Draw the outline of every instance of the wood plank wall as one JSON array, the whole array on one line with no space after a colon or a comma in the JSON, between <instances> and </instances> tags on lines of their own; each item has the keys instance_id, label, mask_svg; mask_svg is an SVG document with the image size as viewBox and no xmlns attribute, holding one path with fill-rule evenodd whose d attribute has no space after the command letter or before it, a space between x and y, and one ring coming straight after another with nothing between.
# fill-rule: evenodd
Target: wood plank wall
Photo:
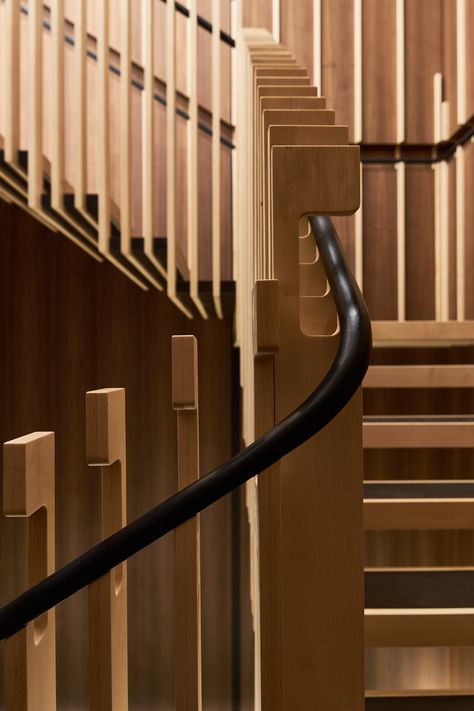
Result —
<instances>
[{"instance_id":1,"label":"wood plank wall","mask_svg":"<svg viewBox=\"0 0 474 711\"><path fill-rule=\"evenodd\" d=\"M351 140L361 143L363 161L374 161L375 165L364 163L362 217L341 218L337 222L350 258L363 278L364 293L373 319L396 319L400 309L400 300L397 296L397 264L397 232L404 230L406 251L398 265L405 264L405 288L402 295L406 319L431 319L440 315L440 306L436 307L434 271L435 263L436 211L446 204L446 220L441 226L449 260L446 268L448 285L446 312L450 319L474 319L474 296L472 284L472 242L469 238L473 217L472 205L464 199L472 185L474 150L470 139L464 145L462 166L456 171L454 154L449 158L446 181L437 182L431 159L448 146L446 141L474 124L474 0L263 0L259 3L243 0L244 23L264 26L279 33L282 41L314 78L321 75L321 92L336 111L340 123L349 125ZM401 189L397 190L397 169L394 161L399 158L420 161L406 164L405 209ZM356 223L360 218L363 236L362 265L356 265ZM459 266L461 262L461 233L466 238L464 281ZM435 105L436 94L434 84L436 74L441 74L441 105ZM388 159L393 162L376 165Z\"/></svg>"},{"instance_id":2,"label":"wood plank wall","mask_svg":"<svg viewBox=\"0 0 474 711\"><path fill-rule=\"evenodd\" d=\"M64 564L99 540L99 477L87 465L85 451L85 391L104 386L125 386L127 399L128 513L129 522L176 491L176 416L171 403L171 334L194 333L199 339L199 375L201 390L201 470L203 474L228 459L231 453L232 321L188 321L160 292L143 292L110 265L98 264L20 209L2 202L0 208L2 231L0 242L0 339L2 355L0 373L0 438L1 442L34 430L56 430L57 512L57 565ZM173 539L171 535L128 561L130 693L131 708L173 708L174 684L173 659L174 630ZM203 647L203 687L205 708L232 708L232 629L233 619L231 591L235 575L231 556L232 500L227 497L201 515ZM58 708L87 708L87 590L61 605L57 611L58 643ZM6 571L17 570L23 540L18 522L0 517L0 605L18 593ZM241 598L244 604L246 588L242 583Z\"/></svg>"}]
</instances>

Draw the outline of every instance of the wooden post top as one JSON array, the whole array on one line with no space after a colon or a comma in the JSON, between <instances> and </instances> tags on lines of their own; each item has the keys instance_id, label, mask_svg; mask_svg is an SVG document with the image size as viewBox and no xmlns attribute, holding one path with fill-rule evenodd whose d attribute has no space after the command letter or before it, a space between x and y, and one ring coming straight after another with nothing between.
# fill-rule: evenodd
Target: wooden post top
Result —
<instances>
[{"instance_id":1,"label":"wooden post top","mask_svg":"<svg viewBox=\"0 0 474 711\"><path fill-rule=\"evenodd\" d=\"M6 516L30 516L42 507L50 508L54 506L54 432L35 432L4 443L4 512Z\"/></svg>"},{"instance_id":2,"label":"wooden post top","mask_svg":"<svg viewBox=\"0 0 474 711\"><path fill-rule=\"evenodd\" d=\"M116 461L124 459L125 451L125 388L105 388L86 392L86 442L87 460L89 465L102 466L110 465Z\"/></svg>"}]
</instances>

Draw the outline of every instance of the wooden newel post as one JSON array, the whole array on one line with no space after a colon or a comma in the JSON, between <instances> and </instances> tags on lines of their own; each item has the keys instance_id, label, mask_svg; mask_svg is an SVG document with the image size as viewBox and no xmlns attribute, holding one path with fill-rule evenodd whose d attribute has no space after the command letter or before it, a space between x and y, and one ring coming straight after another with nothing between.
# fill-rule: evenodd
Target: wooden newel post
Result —
<instances>
[{"instance_id":1,"label":"wooden newel post","mask_svg":"<svg viewBox=\"0 0 474 711\"><path fill-rule=\"evenodd\" d=\"M27 582L28 588L54 572L55 562L55 488L54 432L36 432L5 443L4 448L4 511L6 516L19 516L27 518ZM5 711L56 711L55 609L42 615L17 633L5 641Z\"/></svg>"},{"instance_id":2,"label":"wooden newel post","mask_svg":"<svg viewBox=\"0 0 474 711\"><path fill-rule=\"evenodd\" d=\"M199 515L176 528L175 533L176 607L176 660L175 664L176 692L176 711L201 711L202 705L200 576L200 540ZM172 336L172 393L173 407L177 412L178 442L178 488L182 489L196 481L199 477L198 373L197 368L197 339L193 336Z\"/></svg>"},{"instance_id":3,"label":"wooden newel post","mask_svg":"<svg viewBox=\"0 0 474 711\"><path fill-rule=\"evenodd\" d=\"M127 577L125 562L89 586L90 668L90 707L92 711L126 711L128 707L127 602ZM102 539L108 537L126 524L126 460L125 389L113 388L87 392L86 397L86 444L88 465L101 467L101 487L102 491L101 512Z\"/></svg>"}]
</instances>

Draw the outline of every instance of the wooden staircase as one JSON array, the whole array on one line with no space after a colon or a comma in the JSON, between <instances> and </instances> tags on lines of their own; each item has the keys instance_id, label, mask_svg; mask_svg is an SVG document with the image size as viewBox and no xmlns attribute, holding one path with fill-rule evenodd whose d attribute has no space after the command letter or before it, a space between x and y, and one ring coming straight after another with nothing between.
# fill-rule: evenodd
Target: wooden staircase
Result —
<instances>
[{"instance_id":1,"label":"wooden staircase","mask_svg":"<svg viewBox=\"0 0 474 711\"><path fill-rule=\"evenodd\" d=\"M386 450L384 461L388 470L386 479L364 481L364 528L368 537L366 553L371 562L365 567L365 640L373 673L377 674L378 652L381 648L399 648L399 655L379 659L381 663L403 664L402 660L410 648L419 648L419 660L414 656L414 663L422 664L424 648L454 648L460 649L474 647L474 568L470 565L449 564L449 548L445 551L443 565L403 563L399 556L395 565L372 564L377 557L377 537L390 535L397 530L407 536L405 550L412 553L419 547L421 551L429 549L429 537L440 531L474 531L474 486L471 480L455 478L457 472L453 467L451 479L393 479L390 467L390 453L395 450L412 451L467 450L474 449L474 417L467 415L420 415L376 416L372 414L364 418L363 430L364 450ZM474 366L467 365L376 365L371 367L364 382L365 390L376 389L387 399L389 392L403 387L416 396L415 388L465 390L473 387ZM403 687L403 673L397 674L393 668L388 677L397 678L397 688L370 689L366 696L366 709L377 710L438 709L451 710L472 708L474 701L474 684L469 688L422 688L415 690ZM444 678L449 677L449 669L445 670ZM380 677L385 676L379 666Z\"/></svg>"}]
</instances>

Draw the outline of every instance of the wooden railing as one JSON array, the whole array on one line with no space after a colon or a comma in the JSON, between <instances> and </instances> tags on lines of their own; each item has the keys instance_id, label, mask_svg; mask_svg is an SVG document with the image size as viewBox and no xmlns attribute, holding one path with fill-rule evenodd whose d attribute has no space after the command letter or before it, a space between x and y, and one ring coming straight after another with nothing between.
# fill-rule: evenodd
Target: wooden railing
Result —
<instances>
[{"instance_id":1,"label":"wooden railing","mask_svg":"<svg viewBox=\"0 0 474 711\"><path fill-rule=\"evenodd\" d=\"M213 0L209 20L197 15L197 0L190 0L187 5L159 0L88 3L84 0L68 5L62 0L45 3L34 0L1 0L0 5L0 44L2 51L0 138L3 145L0 164L0 196L29 210L53 230L63 234L97 260L106 259L143 289L154 288L164 292L188 316L223 316L222 290L229 291L232 276L231 251L231 172L233 131L231 111L231 52L233 45L230 11L221 13L220 2ZM229 296L224 295L224 306L229 307Z\"/></svg>"}]
</instances>

